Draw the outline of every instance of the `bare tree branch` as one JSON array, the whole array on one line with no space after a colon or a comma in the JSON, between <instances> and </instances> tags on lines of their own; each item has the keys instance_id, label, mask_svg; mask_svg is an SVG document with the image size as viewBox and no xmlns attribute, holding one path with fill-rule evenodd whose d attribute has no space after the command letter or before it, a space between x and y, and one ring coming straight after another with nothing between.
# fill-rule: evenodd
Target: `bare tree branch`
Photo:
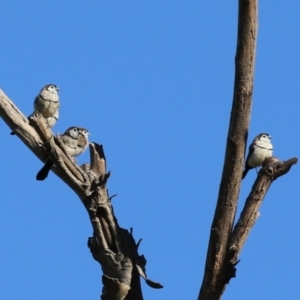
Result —
<instances>
[{"instance_id":1,"label":"bare tree branch","mask_svg":"<svg viewBox=\"0 0 300 300\"><path fill-rule=\"evenodd\" d=\"M232 233L231 238L229 249L228 257L230 261L227 263L234 265L238 260L237 258L256 220L259 216L259 208L272 182L281 176L287 173L293 165L297 163L298 159L297 158L293 158L283 162L280 161L274 157L266 159L261 170L260 171L249 195L246 201L240 217L236 224Z\"/></svg>"},{"instance_id":2,"label":"bare tree branch","mask_svg":"<svg viewBox=\"0 0 300 300\"><path fill-rule=\"evenodd\" d=\"M293 158L285 162L281 162L274 157L266 159L249 196L239 219L233 231L232 231L239 194L249 122L252 98L257 29L257 0L239 0L238 36L237 43L234 94L223 171L216 209L212 225L203 280L199 295L197 300L219 300L230 279L236 276L236 266L239 262L238 256L259 214L258 209L272 182L289 171L292 165L297 162L297 158Z\"/></svg>"},{"instance_id":3,"label":"bare tree branch","mask_svg":"<svg viewBox=\"0 0 300 300\"><path fill-rule=\"evenodd\" d=\"M44 118L38 112L34 112L29 118L29 122L0 89L0 115L3 119L17 135L38 158L43 161L47 158L54 162L52 171L66 183L77 194L84 205L89 215L93 229L93 236L88 239L88 246L94 259L101 265L103 272L102 280L103 284L101 299L108 300L143 300L140 282L140 276L145 279L146 283L153 288L162 288L162 285L147 278L145 268L146 264L146 260L143 255L138 255L138 246L133 237L132 232L119 227L117 220L114 214L111 202L112 197L109 197L106 187L106 183L109 177L110 173L106 171L106 162L103 147L95 143L90 143L90 152L91 160L90 165L84 164L81 168L75 162L66 152L59 136L55 137L47 126Z\"/></svg>"},{"instance_id":4,"label":"bare tree branch","mask_svg":"<svg viewBox=\"0 0 300 300\"><path fill-rule=\"evenodd\" d=\"M256 44L257 28L257 0L239 0L238 34L236 55L235 62L235 80L233 101L227 141L224 166L223 171L216 209L211 229L204 276L198 299L205 300L214 300L219 299L224 287L227 267L225 263L231 232L236 211L241 179L248 128L252 100L254 71Z\"/></svg>"}]
</instances>

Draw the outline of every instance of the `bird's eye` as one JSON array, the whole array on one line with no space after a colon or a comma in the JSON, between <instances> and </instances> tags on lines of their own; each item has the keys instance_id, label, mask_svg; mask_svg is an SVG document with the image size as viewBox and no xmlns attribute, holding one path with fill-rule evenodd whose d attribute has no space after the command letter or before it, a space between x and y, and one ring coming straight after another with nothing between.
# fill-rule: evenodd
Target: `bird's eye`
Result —
<instances>
[{"instance_id":1,"label":"bird's eye","mask_svg":"<svg viewBox=\"0 0 300 300\"><path fill-rule=\"evenodd\" d=\"M77 132L79 130L77 128L73 128L73 131Z\"/></svg>"}]
</instances>

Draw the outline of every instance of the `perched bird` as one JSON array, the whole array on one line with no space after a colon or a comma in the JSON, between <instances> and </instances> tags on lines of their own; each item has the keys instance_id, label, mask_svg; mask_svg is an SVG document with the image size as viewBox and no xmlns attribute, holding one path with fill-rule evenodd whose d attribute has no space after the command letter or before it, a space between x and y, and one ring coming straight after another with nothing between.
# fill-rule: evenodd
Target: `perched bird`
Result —
<instances>
[{"instance_id":1,"label":"perched bird","mask_svg":"<svg viewBox=\"0 0 300 300\"><path fill-rule=\"evenodd\" d=\"M245 163L245 168L243 172L242 179L244 179L250 169L252 169L262 165L262 164L267 157L271 157L273 152L273 147L271 143L271 136L266 133L262 133L255 137L255 138L249 148L249 152Z\"/></svg>"},{"instance_id":2,"label":"perched bird","mask_svg":"<svg viewBox=\"0 0 300 300\"><path fill-rule=\"evenodd\" d=\"M46 118L47 123L50 128L53 127L58 119L59 115L59 108L60 106L59 97L58 93L59 89L56 85L52 84L48 84L42 88L40 92L36 97L34 101L34 111L37 111L41 113L44 118ZM13 132L11 132L11 136L12 135L16 134Z\"/></svg>"},{"instance_id":3,"label":"perched bird","mask_svg":"<svg viewBox=\"0 0 300 300\"><path fill-rule=\"evenodd\" d=\"M69 156L74 158L84 152L89 144L88 137L90 134L87 129L79 127L71 127L67 129L63 135L61 135L61 139L65 147L64 148L66 152ZM51 169L53 165L53 161L52 161L48 159L47 160L45 164L37 174L36 177L37 180L42 181L47 178L48 174Z\"/></svg>"},{"instance_id":4,"label":"perched bird","mask_svg":"<svg viewBox=\"0 0 300 300\"><path fill-rule=\"evenodd\" d=\"M87 129L79 127L78 126L79 132L79 134L77 138L78 143L77 147L77 151L75 151L75 155L73 156L77 156L84 152L89 144L88 137L90 134Z\"/></svg>"}]
</instances>

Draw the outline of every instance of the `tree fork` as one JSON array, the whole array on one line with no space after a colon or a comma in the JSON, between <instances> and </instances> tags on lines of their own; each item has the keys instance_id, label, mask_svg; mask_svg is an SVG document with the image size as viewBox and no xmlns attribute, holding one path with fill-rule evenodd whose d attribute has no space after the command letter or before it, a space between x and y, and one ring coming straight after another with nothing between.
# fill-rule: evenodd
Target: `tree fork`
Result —
<instances>
[{"instance_id":1,"label":"tree fork","mask_svg":"<svg viewBox=\"0 0 300 300\"><path fill-rule=\"evenodd\" d=\"M240 218L233 231L234 221L238 200L242 175L252 101L254 72L256 49L256 42L258 23L257 14L258 0L239 0L237 45L235 61L235 77L232 107L222 176L215 213L212 224L203 279L199 294L198 300L219 300L230 279L236 276L236 266L239 261L237 257L255 221L259 215L258 208L272 181L288 172L292 165L297 162L297 157L282 163L275 158L266 161L263 166L248 198Z\"/></svg>"},{"instance_id":2,"label":"tree fork","mask_svg":"<svg viewBox=\"0 0 300 300\"><path fill-rule=\"evenodd\" d=\"M54 162L52 171L68 185L78 196L84 205L89 215L93 230L93 236L88 239L88 246L94 259L101 265L103 273L102 280L103 286L101 299L106 300L143 300L140 282L140 276L142 276L150 287L155 288L162 288L162 285L147 278L145 268L146 264L146 260L144 256L138 254L138 249L139 243L136 243L132 234L132 230L128 231L120 227L114 214L106 184L110 174L106 169L106 160L102 145L95 143L90 143L90 164L86 164L79 166L65 153L59 136L55 137L47 126L45 120L40 113L35 112L27 119L7 96L0 89L0 115L7 124L25 144L43 163L47 157Z\"/></svg>"}]
</instances>

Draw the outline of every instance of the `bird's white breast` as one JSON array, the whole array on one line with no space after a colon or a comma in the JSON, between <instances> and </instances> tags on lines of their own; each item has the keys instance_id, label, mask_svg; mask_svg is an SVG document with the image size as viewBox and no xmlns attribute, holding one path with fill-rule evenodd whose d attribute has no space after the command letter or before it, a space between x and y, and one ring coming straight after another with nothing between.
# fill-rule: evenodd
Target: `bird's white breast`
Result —
<instances>
[{"instance_id":1,"label":"bird's white breast","mask_svg":"<svg viewBox=\"0 0 300 300\"><path fill-rule=\"evenodd\" d=\"M34 104L34 110L39 111L45 118L52 117L56 112L59 108L59 99L58 95L45 90L41 92L41 97L39 94L36 98Z\"/></svg>"},{"instance_id":2,"label":"bird's white breast","mask_svg":"<svg viewBox=\"0 0 300 300\"><path fill-rule=\"evenodd\" d=\"M267 145L254 145L254 150L250 158L249 157L248 165L252 167L256 167L262 165L262 164L266 157L271 157L273 152L271 143ZM267 148L264 147L268 146L267 147Z\"/></svg>"}]
</instances>

